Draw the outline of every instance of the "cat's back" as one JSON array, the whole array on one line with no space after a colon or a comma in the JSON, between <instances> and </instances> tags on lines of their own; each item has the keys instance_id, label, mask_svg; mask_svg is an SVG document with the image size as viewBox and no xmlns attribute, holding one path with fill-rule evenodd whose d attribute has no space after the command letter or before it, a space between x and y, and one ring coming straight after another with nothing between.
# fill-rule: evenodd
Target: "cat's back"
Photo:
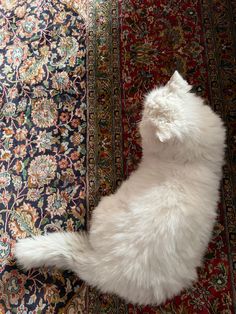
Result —
<instances>
[{"instance_id":1,"label":"cat's back","mask_svg":"<svg viewBox=\"0 0 236 314\"><path fill-rule=\"evenodd\" d=\"M129 203L137 206L137 210L143 206L146 207L153 207L157 209L163 206L167 207L178 203L179 202L185 202L194 207L205 201L217 200L218 196L218 191L220 179L220 173L218 174L213 171L205 164L201 162L178 164L162 161L150 161L147 168L147 162L142 162L139 167L123 185L118 191L117 196Z\"/></svg>"}]
</instances>

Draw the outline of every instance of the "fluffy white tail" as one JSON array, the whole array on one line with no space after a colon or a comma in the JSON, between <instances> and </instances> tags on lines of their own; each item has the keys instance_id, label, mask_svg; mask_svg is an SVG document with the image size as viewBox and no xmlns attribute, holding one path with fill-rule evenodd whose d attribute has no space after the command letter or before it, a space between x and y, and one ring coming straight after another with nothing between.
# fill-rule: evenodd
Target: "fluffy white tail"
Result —
<instances>
[{"instance_id":1,"label":"fluffy white tail","mask_svg":"<svg viewBox=\"0 0 236 314\"><path fill-rule=\"evenodd\" d=\"M56 233L58 232L36 237L18 240L15 247L15 254L18 264L27 270L34 267L53 266L65 270L71 270L78 274L80 278L89 282L94 278L90 268L94 269L93 265L94 263L94 252L88 239L87 234L82 232L78 233ZM87 272L89 268L91 272Z\"/></svg>"}]
</instances>

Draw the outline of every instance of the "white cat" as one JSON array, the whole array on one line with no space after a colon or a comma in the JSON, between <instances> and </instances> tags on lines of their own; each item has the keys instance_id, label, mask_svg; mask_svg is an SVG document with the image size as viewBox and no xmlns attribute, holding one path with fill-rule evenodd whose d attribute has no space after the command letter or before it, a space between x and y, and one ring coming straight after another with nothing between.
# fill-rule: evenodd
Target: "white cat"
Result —
<instances>
[{"instance_id":1,"label":"white cat","mask_svg":"<svg viewBox=\"0 0 236 314\"><path fill-rule=\"evenodd\" d=\"M133 303L144 304L159 304L181 292L181 290L191 285L197 278L196 268L200 265L210 238L216 215L219 185L224 154L225 130L221 120L199 97L189 92L191 87L176 71L166 86L157 88L150 92L145 100L142 120L140 126L143 150L143 157L138 169L122 184L115 194L103 198L93 213L91 228L89 233L56 233L19 240L15 248L15 255L19 264L28 269L33 267L50 266L71 270L88 283L106 292L114 293Z\"/></svg>"}]
</instances>

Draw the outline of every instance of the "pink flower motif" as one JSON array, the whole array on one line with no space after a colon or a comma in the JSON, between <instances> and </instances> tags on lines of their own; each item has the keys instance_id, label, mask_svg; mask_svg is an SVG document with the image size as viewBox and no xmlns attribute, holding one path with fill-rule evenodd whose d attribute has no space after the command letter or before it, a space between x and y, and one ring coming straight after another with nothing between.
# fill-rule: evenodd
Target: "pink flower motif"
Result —
<instances>
[{"instance_id":1,"label":"pink flower motif","mask_svg":"<svg viewBox=\"0 0 236 314\"><path fill-rule=\"evenodd\" d=\"M7 54L6 52L7 61L9 64L13 64L14 67L19 66L21 62L25 60L27 57L28 51L28 47L20 42L18 41L17 41L12 45L7 47Z\"/></svg>"},{"instance_id":2,"label":"pink flower motif","mask_svg":"<svg viewBox=\"0 0 236 314\"><path fill-rule=\"evenodd\" d=\"M5 271L0 282L0 300L4 301L5 304L8 309L12 309L12 305L16 305L20 299L21 300L24 297L25 291L24 285L26 281L26 276L23 274L19 274L18 270L11 270L11 272Z\"/></svg>"},{"instance_id":3,"label":"pink flower motif","mask_svg":"<svg viewBox=\"0 0 236 314\"><path fill-rule=\"evenodd\" d=\"M21 20L17 23L18 27L18 34L22 37L30 38L31 37L39 31L39 25L38 27L39 21L33 16L28 16Z\"/></svg>"}]
</instances>

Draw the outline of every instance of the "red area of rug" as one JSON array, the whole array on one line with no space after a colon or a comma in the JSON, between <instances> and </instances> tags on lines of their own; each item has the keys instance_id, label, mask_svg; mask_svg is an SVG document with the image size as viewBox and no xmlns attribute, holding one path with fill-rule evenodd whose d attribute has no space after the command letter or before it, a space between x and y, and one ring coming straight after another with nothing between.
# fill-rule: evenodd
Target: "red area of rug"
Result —
<instances>
[{"instance_id":1,"label":"red area of rug","mask_svg":"<svg viewBox=\"0 0 236 314\"><path fill-rule=\"evenodd\" d=\"M141 157L140 141L137 126L139 120L143 95L154 86L165 83L176 68L180 71L200 95L206 98L211 106L227 121L227 115L229 108L224 102L219 103L214 97L214 88L222 89L222 78L226 79L226 75L219 77L219 68L222 64L217 64L217 55L218 44L213 37L223 36L229 36L226 25L223 30L216 26L221 26L220 14L211 14L212 6L203 2L186 0L182 1L156 1L152 0L140 1L131 0L127 1L120 1L121 31L121 62L123 118L124 144L124 170L126 177L134 169ZM222 189L221 205L219 207L219 213L212 240L204 259L204 265L199 271L199 280L194 286L161 307L137 307L129 304L129 313L233 313L233 279L231 254L232 244L228 240L229 236L227 222L227 201L225 197L227 174L227 168L231 166L229 160L226 166ZM213 2L219 13L228 13L228 8L215 1ZM230 62L226 52L222 57ZM213 46L211 42L210 36L213 40ZM232 127L228 122L228 128Z\"/></svg>"}]
</instances>

